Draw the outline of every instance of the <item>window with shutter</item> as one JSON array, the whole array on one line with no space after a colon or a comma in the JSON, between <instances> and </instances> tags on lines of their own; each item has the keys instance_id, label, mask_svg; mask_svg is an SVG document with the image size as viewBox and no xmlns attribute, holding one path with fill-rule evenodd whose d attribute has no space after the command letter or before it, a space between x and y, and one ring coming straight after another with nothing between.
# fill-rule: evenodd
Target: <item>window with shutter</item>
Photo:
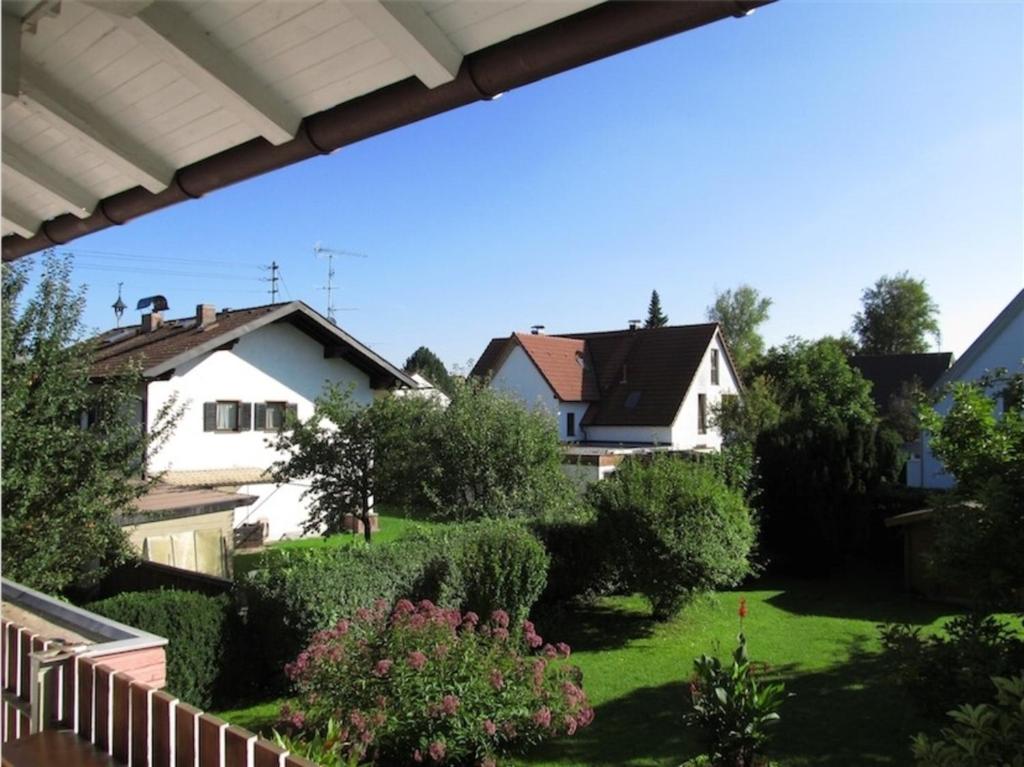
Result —
<instances>
[{"instance_id":1,"label":"window with shutter","mask_svg":"<svg viewBox=\"0 0 1024 767\"><path fill-rule=\"evenodd\" d=\"M298 421L298 407L296 403L288 403L286 407L287 418L293 421Z\"/></svg>"},{"instance_id":2,"label":"window with shutter","mask_svg":"<svg viewBox=\"0 0 1024 767\"><path fill-rule=\"evenodd\" d=\"M259 404L257 407L257 420L260 429L267 431L278 431L284 426L285 414L288 404L284 402L267 402L262 404L262 416Z\"/></svg>"},{"instance_id":3,"label":"window with shutter","mask_svg":"<svg viewBox=\"0 0 1024 767\"><path fill-rule=\"evenodd\" d=\"M239 427L239 415L240 403L236 401L220 401L215 404L215 431L238 431Z\"/></svg>"}]
</instances>

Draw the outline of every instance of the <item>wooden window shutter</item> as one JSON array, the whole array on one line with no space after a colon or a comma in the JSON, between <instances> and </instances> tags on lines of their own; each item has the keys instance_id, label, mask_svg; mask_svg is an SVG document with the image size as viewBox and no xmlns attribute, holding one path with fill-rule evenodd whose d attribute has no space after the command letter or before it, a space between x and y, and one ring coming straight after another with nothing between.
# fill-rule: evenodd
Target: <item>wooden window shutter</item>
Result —
<instances>
[{"instance_id":1,"label":"wooden window shutter","mask_svg":"<svg viewBox=\"0 0 1024 767\"><path fill-rule=\"evenodd\" d=\"M203 431L216 431L216 413L217 407L216 402L208 402L203 404L203 420L204 422Z\"/></svg>"},{"instance_id":2,"label":"wooden window shutter","mask_svg":"<svg viewBox=\"0 0 1024 767\"><path fill-rule=\"evenodd\" d=\"M288 403L286 406L286 416L284 425L287 429L289 422L293 422L298 420L297 409L297 403Z\"/></svg>"},{"instance_id":3,"label":"wooden window shutter","mask_svg":"<svg viewBox=\"0 0 1024 767\"><path fill-rule=\"evenodd\" d=\"M252 427L252 403L242 402L244 403L239 403L238 428L239 431L249 431Z\"/></svg>"},{"instance_id":4,"label":"wooden window shutter","mask_svg":"<svg viewBox=\"0 0 1024 767\"><path fill-rule=\"evenodd\" d=\"M255 419L254 428L257 430L266 430L266 403L255 403Z\"/></svg>"}]
</instances>

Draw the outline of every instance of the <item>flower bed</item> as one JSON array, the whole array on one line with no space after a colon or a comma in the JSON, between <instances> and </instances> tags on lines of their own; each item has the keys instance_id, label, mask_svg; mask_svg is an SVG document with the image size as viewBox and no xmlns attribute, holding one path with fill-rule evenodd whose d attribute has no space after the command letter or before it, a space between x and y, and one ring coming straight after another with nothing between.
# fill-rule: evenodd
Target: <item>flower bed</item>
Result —
<instances>
[{"instance_id":1,"label":"flower bed","mask_svg":"<svg viewBox=\"0 0 1024 767\"><path fill-rule=\"evenodd\" d=\"M554 736L571 735L592 722L593 714L582 687L580 670L567 662L571 650L566 644L546 644L528 620L512 627L507 613L497 610L484 622L473 612L439 608L430 602L399 601L391 610L382 599L371 609L358 610L354 617L314 636L311 645L286 669L299 697L296 709L283 712L299 739L317 740L317 733L333 732L333 738L319 738L325 749L349 763L461 765L465 764L496 765L498 757Z\"/></svg>"}]
</instances>

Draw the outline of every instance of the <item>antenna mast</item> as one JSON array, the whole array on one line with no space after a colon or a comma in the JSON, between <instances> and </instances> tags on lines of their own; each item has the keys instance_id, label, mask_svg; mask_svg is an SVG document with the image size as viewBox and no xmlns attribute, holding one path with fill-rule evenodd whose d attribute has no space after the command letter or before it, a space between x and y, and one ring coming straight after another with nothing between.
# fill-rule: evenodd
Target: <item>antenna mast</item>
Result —
<instances>
[{"instance_id":1,"label":"antenna mast","mask_svg":"<svg viewBox=\"0 0 1024 767\"><path fill-rule=\"evenodd\" d=\"M316 258L326 256L328 264L327 285L320 287L327 292L326 317L333 324L337 324L336 317L337 308L334 303L334 294L337 289L334 283L335 276L334 261L334 256L345 256L359 258L368 258L367 254L325 247L318 241L314 246L313 251Z\"/></svg>"},{"instance_id":2,"label":"antenna mast","mask_svg":"<svg viewBox=\"0 0 1024 767\"><path fill-rule=\"evenodd\" d=\"M118 282L118 294L117 299L112 305L116 318L116 327L119 328L122 317L127 307L122 298L122 292L123 282Z\"/></svg>"},{"instance_id":3,"label":"antenna mast","mask_svg":"<svg viewBox=\"0 0 1024 767\"><path fill-rule=\"evenodd\" d=\"M276 304L277 302L277 295L279 291L278 286L279 277L278 274L280 268L275 259L269 267L262 267L265 269L269 269L271 273L270 278L261 278L261 281L270 282L271 286L268 292L271 294L271 303Z\"/></svg>"}]
</instances>

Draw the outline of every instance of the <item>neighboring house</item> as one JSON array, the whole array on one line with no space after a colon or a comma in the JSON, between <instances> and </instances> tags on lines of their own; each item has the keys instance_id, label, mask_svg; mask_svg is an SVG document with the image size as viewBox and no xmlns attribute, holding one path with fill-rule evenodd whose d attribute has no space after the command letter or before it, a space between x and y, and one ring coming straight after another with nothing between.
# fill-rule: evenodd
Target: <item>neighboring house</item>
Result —
<instances>
[{"instance_id":1,"label":"neighboring house","mask_svg":"<svg viewBox=\"0 0 1024 767\"><path fill-rule=\"evenodd\" d=\"M890 413L896 407L902 407L905 399L916 391L929 391L952 364L952 352L932 353L872 355L855 355L849 358L850 363L872 386L871 395L880 414Z\"/></svg>"},{"instance_id":2,"label":"neighboring house","mask_svg":"<svg viewBox=\"0 0 1024 767\"><path fill-rule=\"evenodd\" d=\"M741 387L718 324L710 324L553 335L516 333L490 342L470 374L489 381L493 388L514 394L526 404L542 408L556 418L561 441L584 446L624 446L640 448L719 449L722 439L710 416L722 397L739 395Z\"/></svg>"},{"instance_id":3,"label":"neighboring house","mask_svg":"<svg viewBox=\"0 0 1024 767\"><path fill-rule=\"evenodd\" d=\"M194 317L165 321L159 313L145 314L140 325L108 331L97 338L99 347L90 373L100 379L134 363L142 368L141 423L150 430L162 407L176 396L184 411L169 441L150 459L149 470L169 486L216 489L256 498L251 504L234 508L234 527L266 519L269 539L298 534L308 514L308 503L299 500L307 483L295 482L277 486L267 472L280 456L269 444L289 411L304 420L312 415L315 400L328 382L350 388L355 402L369 404L377 393L397 387L415 387L414 380L300 301L218 312L211 305L198 305Z\"/></svg>"},{"instance_id":4,"label":"neighboring house","mask_svg":"<svg viewBox=\"0 0 1024 767\"><path fill-rule=\"evenodd\" d=\"M1024 289L1014 298L986 328L957 361L937 379L933 387L933 393L943 396L934 408L941 414L947 414L952 404L952 398L944 391L948 385L960 382L971 383L1003 367L1011 373L1024 372ZM907 473L907 485L938 489L949 489L955 485L955 478L946 471L943 464L932 454L928 444L928 433L923 433L921 439L921 451L908 462Z\"/></svg>"},{"instance_id":5,"label":"neighboring house","mask_svg":"<svg viewBox=\"0 0 1024 767\"><path fill-rule=\"evenodd\" d=\"M410 377L415 384L414 388L400 390L399 394L405 396L411 396L424 398L432 401L444 408L450 404L450 397L440 389L436 387L434 383L421 374L417 372L411 374Z\"/></svg>"}]
</instances>

